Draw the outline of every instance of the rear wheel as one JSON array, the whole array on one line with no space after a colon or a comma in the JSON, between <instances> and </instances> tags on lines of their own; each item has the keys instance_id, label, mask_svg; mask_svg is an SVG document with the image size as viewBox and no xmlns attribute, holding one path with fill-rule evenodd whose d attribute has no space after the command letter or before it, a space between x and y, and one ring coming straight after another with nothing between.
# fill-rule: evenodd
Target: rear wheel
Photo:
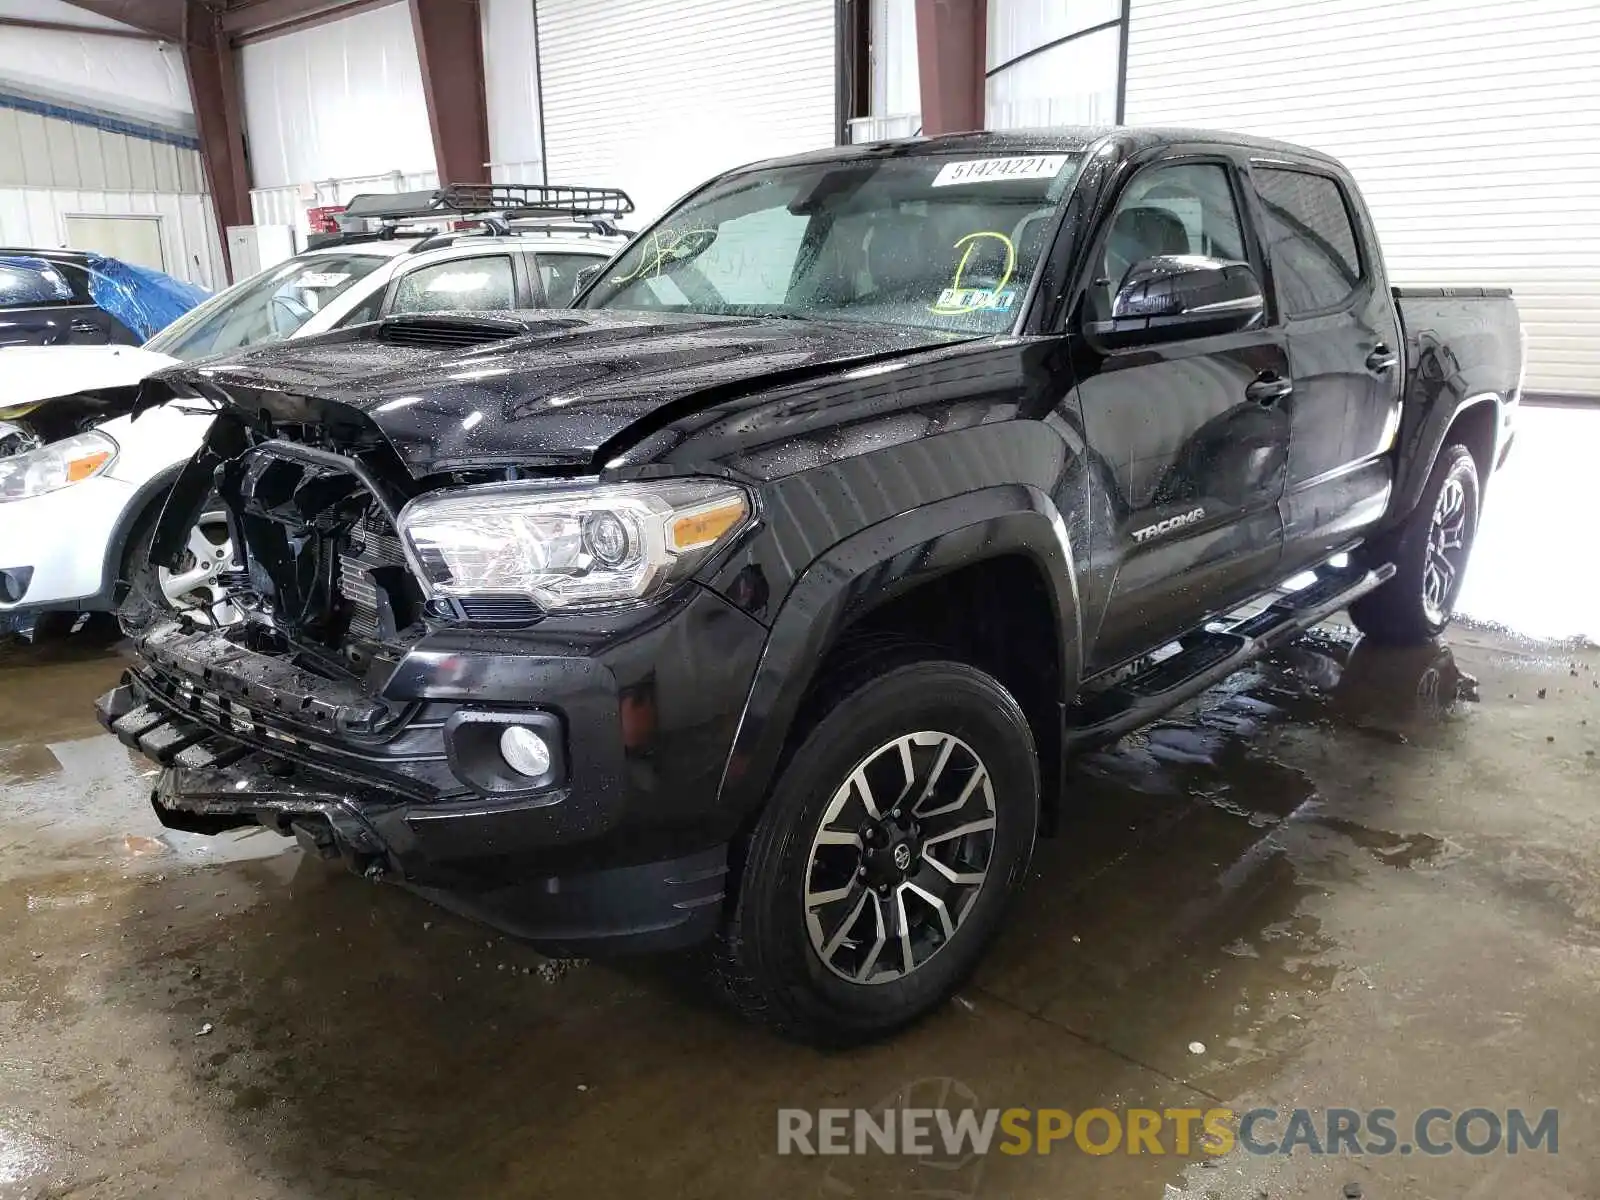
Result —
<instances>
[{"instance_id":1,"label":"rear wheel","mask_svg":"<svg viewBox=\"0 0 1600 1200\"><path fill-rule=\"evenodd\" d=\"M819 1045L849 1045L881 1036L914 1020L943 1001L975 965L1027 867L1038 822L1039 772L1030 726L1016 701L995 679L965 664L925 659L826 684L814 711L826 712L787 761L747 848L733 911L718 945L719 967L725 987L739 1008L790 1036Z\"/></svg>"},{"instance_id":2,"label":"rear wheel","mask_svg":"<svg viewBox=\"0 0 1600 1200\"><path fill-rule=\"evenodd\" d=\"M1466 447L1457 443L1442 450L1415 509L1402 527L1372 550L1372 558L1394 562L1398 571L1385 585L1350 605L1351 620L1365 634L1383 643L1406 645L1423 643L1441 633L1451 620L1473 546L1479 518L1480 486L1474 459Z\"/></svg>"}]
</instances>

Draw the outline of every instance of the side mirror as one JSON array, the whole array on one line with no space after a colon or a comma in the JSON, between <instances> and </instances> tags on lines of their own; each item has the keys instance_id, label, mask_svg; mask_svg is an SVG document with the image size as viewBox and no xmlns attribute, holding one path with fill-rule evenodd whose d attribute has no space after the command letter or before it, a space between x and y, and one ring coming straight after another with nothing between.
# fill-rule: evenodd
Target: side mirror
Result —
<instances>
[{"instance_id":1,"label":"side mirror","mask_svg":"<svg viewBox=\"0 0 1600 1200\"><path fill-rule=\"evenodd\" d=\"M1091 330L1103 344L1116 348L1151 344L1244 331L1258 325L1265 316L1265 297L1259 281L1249 263L1185 255L1152 257L1137 262L1128 271L1113 299L1111 320L1091 323Z\"/></svg>"}]
</instances>

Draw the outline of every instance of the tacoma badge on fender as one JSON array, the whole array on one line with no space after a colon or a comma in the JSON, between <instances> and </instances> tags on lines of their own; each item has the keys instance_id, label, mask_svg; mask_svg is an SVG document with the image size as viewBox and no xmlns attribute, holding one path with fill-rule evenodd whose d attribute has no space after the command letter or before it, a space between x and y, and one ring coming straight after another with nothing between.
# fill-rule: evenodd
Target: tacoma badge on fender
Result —
<instances>
[{"instance_id":1,"label":"tacoma badge on fender","mask_svg":"<svg viewBox=\"0 0 1600 1200\"><path fill-rule=\"evenodd\" d=\"M1133 531L1130 535L1139 543L1198 522L1205 517L1205 508L1197 507L1188 512Z\"/></svg>"}]
</instances>

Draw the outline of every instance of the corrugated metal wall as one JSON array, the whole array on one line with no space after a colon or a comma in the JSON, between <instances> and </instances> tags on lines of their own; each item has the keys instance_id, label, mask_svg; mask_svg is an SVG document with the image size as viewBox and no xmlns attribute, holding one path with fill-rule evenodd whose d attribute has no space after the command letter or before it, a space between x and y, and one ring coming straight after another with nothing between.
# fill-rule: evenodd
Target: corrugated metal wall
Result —
<instances>
[{"instance_id":1,"label":"corrugated metal wall","mask_svg":"<svg viewBox=\"0 0 1600 1200\"><path fill-rule=\"evenodd\" d=\"M1302 0L1133 0L1127 90L1128 122L1187 124L1277 137L1326 150L1350 164L1371 206L1395 283L1513 286L1530 336L1529 391L1600 396L1600 122L1600 5L1591 0L1525 0L1513 5L1482 0L1348 0L1336 6Z\"/></svg>"},{"instance_id":2,"label":"corrugated metal wall","mask_svg":"<svg viewBox=\"0 0 1600 1200\"><path fill-rule=\"evenodd\" d=\"M0 186L48 187L121 191L199 193L205 189L198 150L177 144L177 139L158 141L76 123L0 105Z\"/></svg>"},{"instance_id":3,"label":"corrugated metal wall","mask_svg":"<svg viewBox=\"0 0 1600 1200\"><path fill-rule=\"evenodd\" d=\"M643 219L655 216L687 190L716 173L752 160L834 145L837 138L835 0L608 0L540 0L537 6L547 163L551 182L623 186L633 195Z\"/></svg>"},{"instance_id":4,"label":"corrugated metal wall","mask_svg":"<svg viewBox=\"0 0 1600 1200\"><path fill-rule=\"evenodd\" d=\"M157 141L0 106L0 244L58 248L69 241L63 217L76 213L159 216L166 269L177 277L215 289L226 282L224 263L197 151L168 141Z\"/></svg>"}]
</instances>

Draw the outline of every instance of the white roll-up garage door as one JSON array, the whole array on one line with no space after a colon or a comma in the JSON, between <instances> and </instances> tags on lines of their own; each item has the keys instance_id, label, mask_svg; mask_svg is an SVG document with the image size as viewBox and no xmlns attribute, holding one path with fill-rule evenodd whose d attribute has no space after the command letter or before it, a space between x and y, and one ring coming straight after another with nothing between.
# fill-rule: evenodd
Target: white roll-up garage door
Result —
<instances>
[{"instance_id":1,"label":"white roll-up garage door","mask_svg":"<svg viewBox=\"0 0 1600 1200\"><path fill-rule=\"evenodd\" d=\"M1133 0L1126 99L1128 123L1193 125L1277 137L1331 152L1351 166L1373 211L1393 281L1401 284L1494 285L1514 287L1530 341L1527 391L1600 396L1600 78L1600 5L1593 0L1343 0Z\"/></svg>"},{"instance_id":2,"label":"white roll-up garage door","mask_svg":"<svg viewBox=\"0 0 1600 1200\"><path fill-rule=\"evenodd\" d=\"M835 3L829 0L537 0L537 14L545 151L550 182L621 186L635 198L641 218L652 218L686 191L713 174L748 161L833 145L836 140Z\"/></svg>"}]
</instances>

